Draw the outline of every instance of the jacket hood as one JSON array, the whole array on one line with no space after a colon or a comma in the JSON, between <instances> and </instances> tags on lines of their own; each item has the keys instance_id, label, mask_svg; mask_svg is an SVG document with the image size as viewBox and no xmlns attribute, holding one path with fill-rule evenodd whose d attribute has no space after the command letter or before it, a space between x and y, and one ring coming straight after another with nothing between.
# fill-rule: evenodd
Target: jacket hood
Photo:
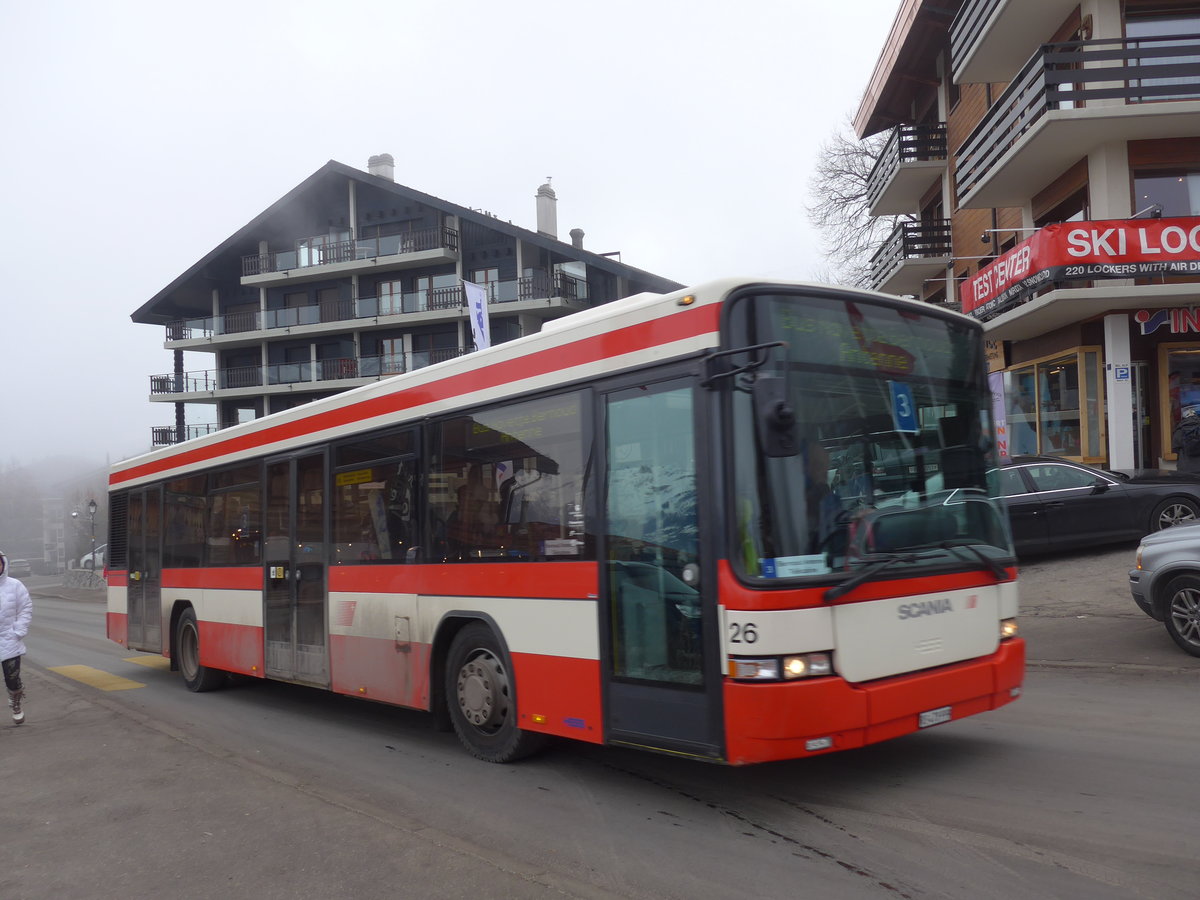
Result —
<instances>
[{"instance_id":1,"label":"jacket hood","mask_svg":"<svg viewBox=\"0 0 1200 900\"><path fill-rule=\"evenodd\" d=\"M0 550L0 581L2 581L8 577L8 557Z\"/></svg>"}]
</instances>

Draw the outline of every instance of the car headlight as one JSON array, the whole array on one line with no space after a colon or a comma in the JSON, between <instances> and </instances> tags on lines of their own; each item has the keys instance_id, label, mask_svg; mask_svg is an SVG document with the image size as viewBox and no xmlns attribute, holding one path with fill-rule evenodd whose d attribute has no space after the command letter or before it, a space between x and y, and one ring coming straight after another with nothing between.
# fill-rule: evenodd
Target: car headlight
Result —
<instances>
[{"instance_id":1,"label":"car headlight","mask_svg":"<svg viewBox=\"0 0 1200 900\"><path fill-rule=\"evenodd\" d=\"M827 652L796 654L779 657L758 657L754 658L742 657L730 658L728 671L729 677L739 680L770 681L789 680L832 675L831 653Z\"/></svg>"},{"instance_id":2,"label":"car headlight","mask_svg":"<svg viewBox=\"0 0 1200 900\"><path fill-rule=\"evenodd\" d=\"M1142 570L1143 545L1139 544L1135 556L1135 569Z\"/></svg>"}]
</instances>

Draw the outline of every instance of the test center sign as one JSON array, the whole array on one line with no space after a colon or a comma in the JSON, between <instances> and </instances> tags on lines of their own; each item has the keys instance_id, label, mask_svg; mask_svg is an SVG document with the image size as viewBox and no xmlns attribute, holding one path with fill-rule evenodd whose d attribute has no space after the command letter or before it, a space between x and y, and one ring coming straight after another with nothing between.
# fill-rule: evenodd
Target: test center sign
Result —
<instances>
[{"instance_id":1,"label":"test center sign","mask_svg":"<svg viewBox=\"0 0 1200 900\"><path fill-rule=\"evenodd\" d=\"M1068 222L1047 226L983 268L964 283L962 294L963 311L979 318L989 318L1011 307L1040 287L1067 281L1112 278L1129 278L1160 275L1200 275L1200 217L1166 219L1142 219Z\"/></svg>"}]
</instances>

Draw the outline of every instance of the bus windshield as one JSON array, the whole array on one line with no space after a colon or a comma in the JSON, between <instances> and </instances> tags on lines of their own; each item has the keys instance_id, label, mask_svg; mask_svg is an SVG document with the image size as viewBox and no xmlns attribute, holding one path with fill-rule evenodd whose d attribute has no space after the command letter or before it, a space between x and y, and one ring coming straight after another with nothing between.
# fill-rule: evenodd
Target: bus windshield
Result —
<instances>
[{"instance_id":1,"label":"bus windshield","mask_svg":"<svg viewBox=\"0 0 1200 900\"><path fill-rule=\"evenodd\" d=\"M776 346L730 354L735 538L734 556L746 577L762 579L814 577L891 564L899 575L915 569L967 565L998 570L998 562L1013 558L1007 520L997 498L990 393L985 382L981 333L969 322L905 305L813 293L751 295L736 302L729 320L728 347ZM786 416L773 415L782 403Z\"/></svg>"}]
</instances>

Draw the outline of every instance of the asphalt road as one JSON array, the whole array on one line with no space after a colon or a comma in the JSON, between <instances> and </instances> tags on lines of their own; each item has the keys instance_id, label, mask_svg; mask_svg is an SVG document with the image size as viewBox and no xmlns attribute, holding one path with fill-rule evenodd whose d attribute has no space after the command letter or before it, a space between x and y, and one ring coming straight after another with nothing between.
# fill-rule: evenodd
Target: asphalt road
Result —
<instances>
[{"instance_id":1,"label":"asphalt road","mask_svg":"<svg viewBox=\"0 0 1200 900\"><path fill-rule=\"evenodd\" d=\"M1025 562L1022 567L1023 627L1031 659L1024 697L1001 710L866 749L799 762L731 770L617 749L565 744L521 765L498 767L476 762L430 725L428 716L280 684L262 684L204 695L187 694L175 674L104 639L102 595L35 585L37 617L28 659L29 719L18 729L0 720L0 747L10 768L0 809L0 896L6 899L172 897L572 897L703 898L802 896L841 898L1186 898L1196 897L1200 868L1192 841L1200 781L1188 775L1200 741L1199 660L1186 655L1129 600L1125 579L1134 547L1119 548ZM64 665L88 665L132 682L128 690L100 691L50 670Z\"/></svg>"}]
</instances>

